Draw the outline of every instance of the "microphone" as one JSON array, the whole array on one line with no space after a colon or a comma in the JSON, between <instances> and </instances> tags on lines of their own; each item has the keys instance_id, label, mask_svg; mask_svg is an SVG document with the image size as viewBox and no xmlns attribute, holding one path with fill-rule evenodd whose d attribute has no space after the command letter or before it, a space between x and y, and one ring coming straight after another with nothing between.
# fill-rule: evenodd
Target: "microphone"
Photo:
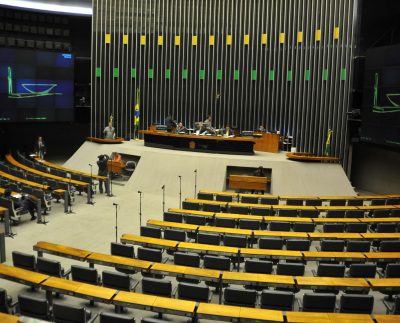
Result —
<instances>
[{"instance_id":1,"label":"microphone","mask_svg":"<svg viewBox=\"0 0 400 323\"><path fill-rule=\"evenodd\" d=\"M89 163L88 165L91 166L93 165Z\"/></svg>"},{"instance_id":2,"label":"microphone","mask_svg":"<svg viewBox=\"0 0 400 323\"><path fill-rule=\"evenodd\" d=\"M113 203L114 206L118 206L118 204L117 203Z\"/></svg>"},{"instance_id":3,"label":"microphone","mask_svg":"<svg viewBox=\"0 0 400 323\"><path fill-rule=\"evenodd\" d=\"M139 194L142 194L142 191L138 191Z\"/></svg>"},{"instance_id":4,"label":"microphone","mask_svg":"<svg viewBox=\"0 0 400 323\"><path fill-rule=\"evenodd\" d=\"M197 169L195 169L194 172L197 173Z\"/></svg>"},{"instance_id":5,"label":"microphone","mask_svg":"<svg viewBox=\"0 0 400 323\"><path fill-rule=\"evenodd\" d=\"M160 188L163 189L165 188L165 185L164 185Z\"/></svg>"},{"instance_id":6,"label":"microphone","mask_svg":"<svg viewBox=\"0 0 400 323\"><path fill-rule=\"evenodd\" d=\"M177 176L180 178L183 176L179 175Z\"/></svg>"}]
</instances>

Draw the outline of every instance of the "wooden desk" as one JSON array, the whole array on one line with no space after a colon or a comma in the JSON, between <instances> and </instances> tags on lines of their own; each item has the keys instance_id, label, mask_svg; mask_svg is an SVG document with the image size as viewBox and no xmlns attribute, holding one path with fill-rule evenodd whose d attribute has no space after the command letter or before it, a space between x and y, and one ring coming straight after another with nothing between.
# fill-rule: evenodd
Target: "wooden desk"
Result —
<instances>
[{"instance_id":1,"label":"wooden desk","mask_svg":"<svg viewBox=\"0 0 400 323\"><path fill-rule=\"evenodd\" d=\"M347 278L325 277L301 276L296 276L297 285L301 288L313 289L317 289L322 287L327 288L334 290L352 289L363 290L371 288L367 281L363 278L353 278L345 277Z\"/></svg>"},{"instance_id":2,"label":"wooden desk","mask_svg":"<svg viewBox=\"0 0 400 323\"><path fill-rule=\"evenodd\" d=\"M374 314L374 317L377 323L396 323L400 322L400 315L388 315L378 314Z\"/></svg>"},{"instance_id":3,"label":"wooden desk","mask_svg":"<svg viewBox=\"0 0 400 323\"><path fill-rule=\"evenodd\" d=\"M241 307L240 312L240 322L249 322L247 321L254 322L264 321L269 322L283 322L283 313L280 311L264 309L254 308L249 308Z\"/></svg>"},{"instance_id":4,"label":"wooden desk","mask_svg":"<svg viewBox=\"0 0 400 323\"><path fill-rule=\"evenodd\" d=\"M0 322L5 323L17 323L19 321L19 317L17 316L4 313L1 313L0 311Z\"/></svg>"},{"instance_id":5,"label":"wooden desk","mask_svg":"<svg viewBox=\"0 0 400 323\"><path fill-rule=\"evenodd\" d=\"M2 171L0 171L0 175L5 178L12 180L12 181L27 185L33 187L41 189L45 189L48 190L50 186L46 185L38 184L39 183L29 181L12 175L4 172ZM64 191L63 189L62 191Z\"/></svg>"},{"instance_id":6,"label":"wooden desk","mask_svg":"<svg viewBox=\"0 0 400 323\"><path fill-rule=\"evenodd\" d=\"M142 294L131 292L121 291L114 297L113 302L116 306L117 305L125 307L129 307L138 309L147 310L151 311L153 305L157 297L157 296Z\"/></svg>"},{"instance_id":7,"label":"wooden desk","mask_svg":"<svg viewBox=\"0 0 400 323\"><path fill-rule=\"evenodd\" d=\"M89 263L101 265L106 266L110 266L119 268L123 268L131 270L149 270L152 264L152 262L144 260L128 258L126 257L110 255L99 253L94 252L89 255L86 259Z\"/></svg>"},{"instance_id":8,"label":"wooden desk","mask_svg":"<svg viewBox=\"0 0 400 323\"><path fill-rule=\"evenodd\" d=\"M367 259L376 262L388 261L392 261L398 259L400 259L400 252L366 252L368 253L363 253Z\"/></svg>"},{"instance_id":9,"label":"wooden desk","mask_svg":"<svg viewBox=\"0 0 400 323\"><path fill-rule=\"evenodd\" d=\"M218 270L215 270L203 268L199 268L186 266L182 266L170 264L160 263L153 263L149 271L152 273L168 275L169 276L174 276L187 278L194 279L198 279L206 281L212 281L216 282L219 281L220 273L222 273Z\"/></svg>"},{"instance_id":10,"label":"wooden desk","mask_svg":"<svg viewBox=\"0 0 400 323\"><path fill-rule=\"evenodd\" d=\"M329 260L338 261L350 261L354 262L357 261L362 262L366 260L366 258L364 254L359 252L336 252L314 251L305 251L303 252L302 252L305 259L309 261L311 260L318 261L325 261Z\"/></svg>"},{"instance_id":11,"label":"wooden desk","mask_svg":"<svg viewBox=\"0 0 400 323\"><path fill-rule=\"evenodd\" d=\"M304 154L300 153L292 153L288 152L287 154L286 152L286 157L291 160L299 161L312 162L320 162L324 161L329 162L339 162L340 160L340 158L335 157L317 156L307 154L309 153Z\"/></svg>"},{"instance_id":12,"label":"wooden desk","mask_svg":"<svg viewBox=\"0 0 400 323\"><path fill-rule=\"evenodd\" d=\"M225 271L222 275L222 279L224 283L232 284L251 285L258 286L281 287L293 287L295 284L294 278L291 276L280 275L270 274L260 274L241 272L229 272Z\"/></svg>"},{"instance_id":13,"label":"wooden desk","mask_svg":"<svg viewBox=\"0 0 400 323\"><path fill-rule=\"evenodd\" d=\"M203 254L211 254L220 255L233 256L237 255L239 248L233 247L221 246L195 243L185 242L180 242L178 247L180 251L186 251L198 253Z\"/></svg>"},{"instance_id":14,"label":"wooden desk","mask_svg":"<svg viewBox=\"0 0 400 323\"><path fill-rule=\"evenodd\" d=\"M32 285L39 285L51 276L42 274L19 268L10 266L4 264L0 264L0 278L3 278L20 283L31 286Z\"/></svg>"},{"instance_id":15,"label":"wooden desk","mask_svg":"<svg viewBox=\"0 0 400 323\"><path fill-rule=\"evenodd\" d=\"M114 174L118 174L121 173L122 170L125 169L125 164L121 162L117 162L112 160L108 160L107 163L107 167L108 171L114 173Z\"/></svg>"},{"instance_id":16,"label":"wooden desk","mask_svg":"<svg viewBox=\"0 0 400 323\"><path fill-rule=\"evenodd\" d=\"M268 189L268 184L271 180L266 177L253 176L241 175L229 175L229 189L233 189L254 190L258 190L267 191Z\"/></svg>"},{"instance_id":17,"label":"wooden desk","mask_svg":"<svg viewBox=\"0 0 400 323\"><path fill-rule=\"evenodd\" d=\"M157 312L173 314L178 315L191 317L193 314L196 306L196 302L192 301L176 299L173 299L165 297L156 297L156 298L152 306L152 310Z\"/></svg>"},{"instance_id":18,"label":"wooden desk","mask_svg":"<svg viewBox=\"0 0 400 323\"><path fill-rule=\"evenodd\" d=\"M160 239L128 234L123 234L121 238L121 242L126 243L130 243L134 242L135 244L140 245L151 247L156 247L160 248L161 247L172 248L176 248L179 243L178 241L168 240L164 239Z\"/></svg>"},{"instance_id":19,"label":"wooden desk","mask_svg":"<svg viewBox=\"0 0 400 323\"><path fill-rule=\"evenodd\" d=\"M373 290L382 290L399 291L400 289L400 278L383 278L379 279L375 278L368 278L367 280L371 285Z\"/></svg>"},{"instance_id":20,"label":"wooden desk","mask_svg":"<svg viewBox=\"0 0 400 323\"><path fill-rule=\"evenodd\" d=\"M366 314L358 314L326 313L302 312L287 311L286 316L287 322L292 323L320 323L324 322L329 323L372 323L374 322L370 315Z\"/></svg>"},{"instance_id":21,"label":"wooden desk","mask_svg":"<svg viewBox=\"0 0 400 323\"><path fill-rule=\"evenodd\" d=\"M86 250L80 249L75 248L57 244L55 244L43 241L39 241L33 246L33 250L37 251L40 256L40 253L46 253L64 257L81 261L87 258L92 252Z\"/></svg>"},{"instance_id":22,"label":"wooden desk","mask_svg":"<svg viewBox=\"0 0 400 323\"><path fill-rule=\"evenodd\" d=\"M43 282L41 285L42 288L47 291L58 292L69 295L74 295L76 290L80 287L82 283L76 281L58 278L59 277L50 277L50 278Z\"/></svg>"},{"instance_id":23,"label":"wooden desk","mask_svg":"<svg viewBox=\"0 0 400 323\"><path fill-rule=\"evenodd\" d=\"M316 206L315 208L319 211L323 211L338 210L349 211L354 210L358 210L358 207L352 206Z\"/></svg>"},{"instance_id":24,"label":"wooden desk","mask_svg":"<svg viewBox=\"0 0 400 323\"><path fill-rule=\"evenodd\" d=\"M119 137L118 137L114 139L108 139L93 137L86 137L86 140L92 142L102 144L121 144L124 140L123 138Z\"/></svg>"},{"instance_id":25,"label":"wooden desk","mask_svg":"<svg viewBox=\"0 0 400 323\"><path fill-rule=\"evenodd\" d=\"M362 237L366 239L377 239L384 240L388 239L391 240L400 239L400 234L399 232L397 233L361 233Z\"/></svg>"},{"instance_id":26,"label":"wooden desk","mask_svg":"<svg viewBox=\"0 0 400 323\"><path fill-rule=\"evenodd\" d=\"M271 133L259 133L257 137L253 137L256 139L255 140L254 150L259 151L275 153L279 153L279 147L280 135Z\"/></svg>"},{"instance_id":27,"label":"wooden desk","mask_svg":"<svg viewBox=\"0 0 400 323\"><path fill-rule=\"evenodd\" d=\"M230 192L218 191L204 190L200 190L199 193L204 193L216 195L222 195L235 197L238 196L238 193ZM263 196L262 194L261 196Z\"/></svg>"}]
</instances>

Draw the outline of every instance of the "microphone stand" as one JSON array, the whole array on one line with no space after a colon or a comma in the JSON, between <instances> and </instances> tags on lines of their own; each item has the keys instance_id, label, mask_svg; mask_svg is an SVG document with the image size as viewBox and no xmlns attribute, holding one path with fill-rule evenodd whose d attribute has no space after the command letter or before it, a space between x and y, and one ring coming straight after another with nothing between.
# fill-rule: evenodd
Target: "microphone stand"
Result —
<instances>
[{"instance_id":1,"label":"microphone stand","mask_svg":"<svg viewBox=\"0 0 400 323\"><path fill-rule=\"evenodd\" d=\"M49 222L45 220L46 210L46 203L44 202L45 205L44 210L45 210L43 214L36 214L38 215L38 219L37 223L46 225ZM44 200L46 199L45 182L44 180L42 183L43 198ZM40 217L40 222L39 220Z\"/></svg>"},{"instance_id":2,"label":"microphone stand","mask_svg":"<svg viewBox=\"0 0 400 323\"><path fill-rule=\"evenodd\" d=\"M179 208L182 208L182 192L181 188L182 184L182 177L181 175L177 176L179 177Z\"/></svg>"},{"instance_id":3,"label":"microphone stand","mask_svg":"<svg viewBox=\"0 0 400 323\"><path fill-rule=\"evenodd\" d=\"M163 203L162 201L163 209L163 214L165 210L165 183L161 188L163 191Z\"/></svg>"},{"instance_id":4,"label":"microphone stand","mask_svg":"<svg viewBox=\"0 0 400 323\"><path fill-rule=\"evenodd\" d=\"M116 220L115 225L115 235L116 243L118 243L118 210L117 212L118 205L117 203L113 203L113 204L115 207L115 217L116 215L115 222Z\"/></svg>"},{"instance_id":5,"label":"microphone stand","mask_svg":"<svg viewBox=\"0 0 400 323\"><path fill-rule=\"evenodd\" d=\"M71 174L68 174L69 176L68 193L69 193L68 197L69 197L68 205L68 209L67 214L72 214L76 213L72 211L72 194L71 183L72 179Z\"/></svg>"},{"instance_id":6,"label":"microphone stand","mask_svg":"<svg viewBox=\"0 0 400 323\"><path fill-rule=\"evenodd\" d=\"M88 165L90 166L90 199L88 203L89 204L93 205L96 203L93 200L94 189L93 191L92 187L93 189L93 179L92 166L93 168L92 164L89 163Z\"/></svg>"},{"instance_id":7,"label":"microphone stand","mask_svg":"<svg viewBox=\"0 0 400 323\"><path fill-rule=\"evenodd\" d=\"M113 171L112 173L113 168L112 161L111 162L111 172L109 172L109 176L110 182L109 192L108 196L111 197L113 197L114 196L112 192L112 183Z\"/></svg>"},{"instance_id":8,"label":"microphone stand","mask_svg":"<svg viewBox=\"0 0 400 323\"><path fill-rule=\"evenodd\" d=\"M194 172L195 176L194 187L194 198L196 198L197 190L197 169L195 169Z\"/></svg>"},{"instance_id":9,"label":"microphone stand","mask_svg":"<svg viewBox=\"0 0 400 323\"><path fill-rule=\"evenodd\" d=\"M138 191L139 195L139 215L140 225L141 227L142 217L142 194L144 194L140 191Z\"/></svg>"}]
</instances>

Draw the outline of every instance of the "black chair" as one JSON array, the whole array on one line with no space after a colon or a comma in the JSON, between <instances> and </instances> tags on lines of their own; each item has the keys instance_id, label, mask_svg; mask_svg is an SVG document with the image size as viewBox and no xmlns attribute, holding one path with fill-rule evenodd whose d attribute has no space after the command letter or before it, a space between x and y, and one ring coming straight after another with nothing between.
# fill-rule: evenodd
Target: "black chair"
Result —
<instances>
[{"instance_id":1,"label":"black chair","mask_svg":"<svg viewBox=\"0 0 400 323\"><path fill-rule=\"evenodd\" d=\"M140 235L143 236L155 238L161 238L162 234L162 232L160 228L156 228L144 226L141 226L140 229Z\"/></svg>"},{"instance_id":2,"label":"black chair","mask_svg":"<svg viewBox=\"0 0 400 323\"><path fill-rule=\"evenodd\" d=\"M318 218L319 216L319 211L317 210L300 210L300 215L301 217L314 218Z\"/></svg>"},{"instance_id":3,"label":"black chair","mask_svg":"<svg viewBox=\"0 0 400 323\"><path fill-rule=\"evenodd\" d=\"M368 224L366 223L350 223L346 224L346 232L351 233L366 233L368 229Z\"/></svg>"},{"instance_id":4,"label":"black chair","mask_svg":"<svg viewBox=\"0 0 400 323\"><path fill-rule=\"evenodd\" d=\"M41 298L29 295L18 295L18 301L19 311L21 315L35 318L43 320L50 320L51 318L49 310L50 310L49 305L46 299Z\"/></svg>"},{"instance_id":5,"label":"black chair","mask_svg":"<svg viewBox=\"0 0 400 323\"><path fill-rule=\"evenodd\" d=\"M260 200L260 204L274 205L278 205L279 204L279 200L278 198L266 197L261 197Z\"/></svg>"},{"instance_id":6,"label":"black chair","mask_svg":"<svg viewBox=\"0 0 400 323\"><path fill-rule=\"evenodd\" d=\"M326 218L344 218L345 216L345 211L343 210L328 210L326 214Z\"/></svg>"},{"instance_id":7,"label":"black chair","mask_svg":"<svg viewBox=\"0 0 400 323\"><path fill-rule=\"evenodd\" d=\"M215 204L203 204L203 211L208 212L220 213L221 211L221 205Z\"/></svg>"},{"instance_id":8,"label":"black chair","mask_svg":"<svg viewBox=\"0 0 400 323\"><path fill-rule=\"evenodd\" d=\"M233 214L249 214L249 208L246 206L230 206L229 208L229 212Z\"/></svg>"},{"instance_id":9,"label":"black chair","mask_svg":"<svg viewBox=\"0 0 400 323\"><path fill-rule=\"evenodd\" d=\"M216 269L220 270L229 271L231 266L231 259L227 257L221 256L213 256L208 255L204 256L204 267L210 269Z\"/></svg>"},{"instance_id":10,"label":"black chair","mask_svg":"<svg viewBox=\"0 0 400 323\"><path fill-rule=\"evenodd\" d=\"M82 306L69 305L57 303L54 303L52 308L53 316L54 321L58 323L90 323L94 322L98 315L92 316L91 311Z\"/></svg>"},{"instance_id":11,"label":"black chair","mask_svg":"<svg viewBox=\"0 0 400 323\"><path fill-rule=\"evenodd\" d=\"M158 318L146 317L141 319L141 323L170 323L170 321L168 320L163 320ZM161 315L161 313L158 314Z\"/></svg>"},{"instance_id":12,"label":"black chair","mask_svg":"<svg viewBox=\"0 0 400 323\"><path fill-rule=\"evenodd\" d=\"M306 200L305 201L305 205L308 206L322 206L322 200L318 199L308 199Z\"/></svg>"},{"instance_id":13,"label":"black chair","mask_svg":"<svg viewBox=\"0 0 400 323\"><path fill-rule=\"evenodd\" d=\"M400 263L388 263L385 268L386 269L382 272L378 271L377 272L380 277L389 278L400 278ZM399 292L395 290L392 291L388 290L384 290L380 292L389 296L385 298L387 299L385 300L392 301L393 301L393 295L395 295Z\"/></svg>"},{"instance_id":14,"label":"black chair","mask_svg":"<svg viewBox=\"0 0 400 323\"><path fill-rule=\"evenodd\" d=\"M371 201L371 205L374 206L376 206L385 205L386 203L385 199L372 199Z\"/></svg>"},{"instance_id":15,"label":"black chair","mask_svg":"<svg viewBox=\"0 0 400 323\"><path fill-rule=\"evenodd\" d=\"M138 259L143 260L151 261L156 262L162 262L162 250L149 248L141 247L140 246L137 250L138 255Z\"/></svg>"},{"instance_id":16,"label":"black chair","mask_svg":"<svg viewBox=\"0 0 400 323\"><path fill-rule=\"evenodd\" d=\"M372 313L374 302L374 297L371 295L346 294L345 294L342 294L340 301L340 306L339 311L342 313L368 314Z\"/></svg>"},{"instance_id":17,"label":"black chair","mask_svg":"<svg viewBox=\"0 0 400 323\"><path fill-rule=\"evenodd\" d=\"M281 217L297 217L298 213L297 215L298 211L295 209L280 209L278 212L278 216Z\"/></svg>"},{"instance_id":18,"label":"black chair","mask_svg":"<svg viewBox=\"0 0 400 323\"><path fill-rule=\"evenodd\" d=\"M100 313L100 323L135 323L135 319L133 315L123 314L109 313L104 312Z\"/></svg>"},{"instance_id":19,"label":"black chair","mask_svg":"<svg viewBox=\"0 0 400 323\"><path fill-rule=\"evenodd\" d=\"M333 206L345 206L346 204L346 200L344 199L332 199L334 200L330 200L330 204L328 205Z\"/></svg>"},{"instance_id":20,"label":"black chair","mask_svg":"<svg viewBox=\"0 0 400 323\"><path fill-rule=\"evenodd\" d=\"M386 199L386 205L399 205L400 203L400 198L390 198Z\"/></svg>"},{"instance_id":21,"label":"black chair","mask_svg":"<svg viewBox=\"0 0 400 323\"><path fill-rule=\"evenodd\" d=\"M284 243L282 239L278 237L265 237L259 239L259 248L262 249L268 249L281 250L283 247L283 243Z\"/></svg>"},{"instance_id":22,"label":"black chair","mask_svg":"<svg viewBox=\"0 0 400 323\"><path fill-rule=\"evenodd\" d=\"M195 284L183 283L179 283L177 289L177 294L179 299L192 300L192 301L205 302L210 302L210 298L212 294L211 295L210 290L208 286L202 286Z\"/></svg>"},{"instance_id":23,"label":"black chair","mask_svg":"<svg viewBox=\"0 0 400 323\"><path fill-rule=\"evenodd\" d=\"M164 232L164 239L171 240L179 241L184 242L186 241L186 233L187 232L174 229L165 229Z\"/></svg>"},{"instance_id":24,"label":"black chair","mask_svg":"<svg viewBox=\"0 0 400 323\"><path fill-rule=\"evenodd\" d=\"M293 225L293 231L296 232L314 232L315 228L315 224L314 223L296 222Z\"/></svg>"},{"instance_id":25,"label":"black chair","mask_svg":"<svg viewBox=\"0 0 400 323\"><path fill-rule=\"evenodd\" d=\"M290 222L276 221L271 221L269 225L269 230L272 231L290 231L291 227L291 223Z\"/></svg>"},{"instance_id":26,"label":"black chair","mask_svg":"<svg viewBox=\"0 0 400 323\"><path fill-rule=\"evenodd\" d=\"M197 192L199 193L197 195L198 199L203 200L214 200L214 194L210 193Z\"/></svg>"},{"instance_id":27,"label":"black chair","mask_svg":"<svg viewBox=\"0 0 400 323\"><path fill-rule=\"evenodd\" d=\"M392 209L390 213L390 216L393 217L400 217L400 208L398 209Z\"/></svg>"},{"instance_id":28,"label":"black chair","mask_svg":"<svg viewBox=\"0 0 400 323\"><path fill-rule=\"evenodd\" d=\"M255 220L239 219L239 228L241 229L258 230L260 229L260 221Z\"/></svg>"},{"instance_id":29,"label":"black chair","mask_svg":"<svg viewBox=\"0 0 400 323\"><path fill-rule=\"evenodd\" d=\"M379 251L382 252L400 252L400 241L398 240L389 240L385 241L381 241L379 245Z\"/></svg>"},{"instance_id":30,"label":"black chair","mask_svg":"<svg viewBox=\"0 0 400 323\"><path fill-rule=\"evenodd\" d=\"M13 251L12 254L13 266L24 269L32 271L36 271L36 260L34 255L29 255L31 254L24 253L17 251Z\"/></svg>"},{"instance_id":31,"label":"black chair","mask_svg":"<svg viewBox=\"0 0 400 323\"><path fill-rule=\"evenodd\" d=\"M93 268L85 267L76 265L72 265L71 268L71 274L72 280L80 282L98 285L100 284L100 278L98 274L97 269Z\"/></svg>"},{"instance_id":32,"label":"black chair","mask_svg":"<svg viewBox=\"0 0 400 323\"><path fill-rule=\"evenodd\" d=\"M322 240L320 244L320 250L322 251L339 252L343 252L345 247L345 241L343 240Z\"/></svg>"},{"instance_id":33,"label":"black chair","mask_svg":"<svg viewBox=\"0 0 400 323\"><path fill-rule=\"evenodd\" d=\"M255 260L249 259L245 261L245 272L253 273L272 274L273 264L271 261L261 260Z\"/></svg>"},{"instance_id":34,"label":"black chair","mask_svg":"<svg viewBox=\"0 0 400 323\"><path fill-rule=\"evenodd\" d=\"M145 294L159 295L160 296L171 297L172 293L172 285L171 281L169 281L161 279L146 277L145 276L142 280L142 292Z\"/></svg>"},{"instance_id":35,"label":"black chair","mask_svg":"<svg viewBox=\"0 0 400 323\"><path fill-rule=\"evenodd\" d=\"M393 216L390 209L381 209L377 210L372 210L372 212L370 212L370 216L374 218L385 218L391 216Z\"/></svg>"},{"instance_id":36,"label":"black chair","mask_svg":"<svg viewBox=\"0 0 400 323\"><path fill-rule=\"evenodd\" d=\"M360 199L350 199L348 200L347 201L347 205L350 206L363 206L364 200Z\"/></svg>"},{"instance_id":37,"label":"black chair","mask_svg":"<svg viewBox=\"0 0 400 323\"><path fill-rule=\"evenodd\" d=\"M299 276L303 276L305 272L305 265L300 263L287 263L279 262L277 265L277 274L280 275Z\"/></svg>"},{"instance_id":38,"label":"black chair","mask_svg":"<svg viewBox=\"0 0 400 323\"><path fill-rule=\"evenodd\" d=\"M196 238L197 243L215 245L219 245L220 243L220 236L219 234L211 233L205 233L199 232L197 235L197 240Z\"/></svg>"},{"instance_id":39,"label":"black chair","mask_svg":"<svg viewBox=\"0 0 400 323\"><path fill-rule=\"evenodd\" d=\"M13 312L13 308L15 305L12 301L12 297L8 295L6 290L2 288L0 288L0 312L5 313L12 314Z\"/></svg>"},{"instance_id":40,"label":"black chair","mask_svg":"<svg viewBox=\"0 0 400 323\"><path fill-rule=\"evenodd\" d=\"M266 309L276 310L283 311L292 311L294 303L295 295L293 292L281 291L263 290L261 294L261 305L260 303L261 308Z\"/></svg>"},{"instance_id":41,"label":"black chair","mask_svg":"<svg viewBox=\"0 0 400 323\"><path fill-rule=\"evenodd\" d=\"M257 207L251 207L250 209L250 213L251 215L268 216L273 214L273 210L269 208Z\"/></svg>"},{"instance_id":42,"label":"black chair","mask_svg":"<svg viewBox=\"0 0 400 323\"><path fill-rule=\"evenodd\" d=\"M311 243L311 241L306 239L288 239L286 242L286 246L287 250L304 251L309 251Z\"/></svg>"},{"instance_id":43,"label":"black chair","mask_svg":"<svg viewBox=\"0 0 400 323\"><path fill-rule=\"evenodd\" d=\"M398 296L394 299L394 304L392 305L388 303L388 302L384 300L383 302L387 309L386 314L389 314L396 315L400 314L400 295L396 295Z\"/></svg>"},{"instance_id":44,"label":"black chair","mask_svg":"<svg viewBox=\"0 0 400 323\"><path fill-rule=\"evenodd\" d=\"M232 202L233 200L233 196L229 195L222 195L218 194L216 195L216 199L217 201L228 202Z\"/></svg>"},{"instance_id":45,"label":"black chair","mask_svg":"<svg viewBox=\"0 0 400 323\"><path fill-rule=\"evenodd\" d=\"M240 236L236 235L232 235L226 234L223 238L223 243L226 247L227 246L242 248L246 248L247 246L247 237Z\"/></svg>"},{"instance_id":46,"label":"black chair","mask_svg":"<svg viewBox=\"0 0 400 323\"><path fill-rule=\"evenodd\" d=\"M222 218L216 217L215 220L215 226L217 227L234 228L236 227L236 220L232 218Z\"/></svg>"},{"instance_id":47,"label":"black chair","mask_svg":"<svg viewBox=\"0 0 400 323\"><path fill-rule=\"evenodd\" d=\"M286 203L287 205L298 206L303 206L303 199L287 199Z\"/></svg>"},{"instance_id":48,"label":"black chair","mask_svg":"<svg viewBox=\"0 0 400 323\"><path fill-rule=\"evenodd\" d=\"M371 243L370 241L354 241L350 240L348 241L347 242L346 251L349 252L368 252L370 251Z\"/></svg>"},{"instance_id":49,"label":"black chair","mask_svg":"<svg viewBox=\"0 0 400 323\"><path fill-rule=\"evenodd\" d=\"M303 296L302 308L301 310L305 312L334 312L336 305L336 295L333 293L305 293Z\"/></svg>"},{"instance_id":50,"label":"black chair","mask_svg":"<svg viewBox=\"0 0 400 323\"><path fill-rule=\"evenodd\" d=\"M335 264L319 263L316 274L316 276L323 277L344 277L345 271L345 265L339 264Z\"/></svg>"},{"instance_id":51,"label":"black chair","mask_svg":"<svg viewBox=\"0 0 400 323\"><path fill-rule=\"evenodd\" d=\"M362 210L348 210L347 212L346 210L345 217L348 218L364 218L364 211Z\"/></svg>"},{"instance_id":52,"label":"black chair","mask_svg":"<svg viewBox=\"0 0 400 323\"><path fill-rule=\"evenodd\" d=\"M397 232L397 223L378 223L376 227L376 232L379 233L392 233Z\"/></svg>"},{"instance_id":53,"label":"black chair","mask_svg":"<svg viewBox=\"0 0 400 323\"><path fill-rule=\"evenodd\" d=\"M130 245L126 245L112 242L111 245L111 254L115 256L127 257L128 258L133 258L135 257L134 246ZM123 268L116 266L115 269L120 272L127 274L134 274L137 272L134 270Z\"/></svg>"},{"instance_id":54,"label":"black chair","mask_svg":"<svg viewBox=\"0 0 400 323\"><path fill-rule=\"evenodd\" d=\"M244 203L254 204L258 204L259 198L255 196L241 196L241 202Z\"/></svg>"},{"instance_id":55,"label":"black chair","mask_svg":"<svg viewBox=\"0 0 400 323\"><path fill-rule=\"evenodd\" d=\"M186 215L186 222L187 224L202 225L206 225L207 218L203 216L190 215Z\"/></svg>"},{"instance_id":56,"label":"black chair","mask_svg":"<svg viewBox=\"0 0 400 323\"><path fill-rule=\"evenodd\" d=\"M164 212L163 217L163 221L171 222L182 223L183 221L183 215L179 213L171 212Z\"/></svg>"},{"instance_id":57,"label":"black chair","mask_svg":"<svg viewBox=\"0 0 400 323\"><path fill-rule=\"evenodd\" d=\"M65 272L61 265L62 264L58 261L41 257L37 257L37 271L40 273L62 278L63 277L68 277L70 272L69 271Z\"/></svg>"},{"instance_id":58,"label":"black chair","mask_svg":"<svg viewBox=\"0 0 400 323\"><path fill-rule=\"evenodd\" d=\"M323 226L323 232L330 233L340 233L344 232L345 228L345 224L341 223L324 223Z\"/></svg>"},{"instance_id":59,"label":"black chair","mask_svg":"<svg viewBox=\"0 0 400 323\"><path fill-rule=\"evenodd\" d=\"M248 290L240 288L234 287L229 287L224 289L224 304L229 305L234 305L248 307L255 307L256 300L257 296L257 292L254 290Z\"/></svg>"},{"instance_id":60,"label":"black chair","mask_svg":"<svg viewBox=\"0 0 400 323\"><path fill-rule=\"evenodd\" d=\"M358 278L374 278L376 274L376 267L378 267L374 264L351 264L349 270L349 277Z\"/></svg>"},{"instance_id":61,"label":"black chair","mask_svg":"<svg viewBox=\"0 0 400 323\"><path fill-rule=\"evenodd\" d=\"M174 255L174 264L178 265L194 267L198 268L200 265L200 256L197 254L193 253L175 252Z\"/></svg>"},{"instance_id":62,"label":"black chair","mask_svg":"<svg viewBox=\"0 0 400 323\"><path fill-rule=\"evenodd\" d=\"M182 204L182 208L188 210L198 210L196 211L200 210L200 208L199 203L198 203L183 201Z\"/></svg>"},{"instance_id":63,"label":"black chair","mask_svg":"<svg viewBox=\"0 0 400 323\"><path fill-rule=\"evenodd\" d=\"M134 290L135 286L136 286L130 276L127 274L116 272L107 271L103 271L102 276L102 282L104 287L125 291L130 291Z\"/></svg>"}]
</instances>

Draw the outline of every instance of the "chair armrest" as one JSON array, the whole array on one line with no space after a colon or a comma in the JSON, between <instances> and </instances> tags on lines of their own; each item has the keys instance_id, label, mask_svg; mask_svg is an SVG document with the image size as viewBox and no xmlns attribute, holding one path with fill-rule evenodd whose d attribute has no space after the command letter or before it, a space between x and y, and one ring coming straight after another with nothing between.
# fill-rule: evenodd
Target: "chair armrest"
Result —
<instances>
[{"instance_id":1,"label":"chair armrest","mask_svg":"<svg viewBox=\"0 0 400 323\"><path fill-rule=\"evenodd\" d=\"M65 278L69 279L69 276L71 272L71 269L67 269L69 270L63 272L62 275L63 278L67 277Z\"/></svg>"},{"instance_id":2,"label":"chair armrest","mask_svg":"<svg viewBox=\"0 0 400 323\"><path fill-rule=\"evenodd\" d=\"M300 299L298 298L296 298L297 304L298 302L298 307L299 307L298 311L302 311L302 303Z\"/></svg>"},{"instance_id":3,"label":"chair armrest","mask_svg":"<svg viewBox=\"0 0 400 323\"><path fill-rule=\"evenodd\" d=\"M316 273L315 269L312 269L311 271L313 275L313 276L317 276L317 271Z\"/></svg>"},{"instance_id":4,"label":"chair armrest","mask_svg":"<svg viewBox=\"0 0 400 323\"><path fill-rule=\"evenodd\" d=\"M393 310L394 304L393 307L385 300L383 300L383 304L384 304L387 310L386 309L386 314L390 314Z\"/></svg>"},{"instance_id":5,"label":"chair armrest","mask_svg":"<svg viewBox=\"0 0 400 323\"><path fill-rule=\"evenodd\" d=\"M319 246L317 246L314 248L318 251L322 251L321 250Z\"/></svg>"},{"instance_id":6,"label":"chair armrest","mask_svg":"<svg viewBox=\"0 0 400 323\"><path fill-rule=\"evenodd\" d=\"M211 289L209 292L208 301L208 303L210 303L212 299L213 293Z\"/></svg>"},{"instance_id":7,"label":"chair armrest","mask_svg":"<svg viewBox=\"0 0 400 323\"><path fill-rule=\"evenodd\" d=\"M94 315L93 312L91 318L87 321L85 322L88 323L92 323L96 320L99 315L99 313L95 313Z\"/></svg>"},{"instance_id":8,"label":"chair armrest","mask_svg":"<svg viewBox=\"0 0 400 323\"><path fill-rule=\"evenodd\" d=\"M178 284L177 287L176 285L172 291L172 294L171 294L173 298L178 298L176 296L178 288Z\"/></svg>"},{"instance_id":9,"label":"chair armrest","mask_svg":"<svg viewBox=\"0 0 400 323\"><path fill-rule=\"evenodd\" d=\"M377 270L376 272L380 278L382 278L386 275L383 273L383 270Z\"/></svg>"},{"instance_id":10,"label":"chair armrest","mask_svg":"<svg viewBox=\"0 0 400 323\"><path fill-rule=\"evenodd\" d=\"M135 292L136 288L139 284L141 282L134 280L133 279L130 286L130 290Z\"/></svg>"},{"instance_id":11,"label":"chair armrest","mask_svg":"<svg viewBox=\"0 0 400 323\"><path fill-rule=\"evenodd\" d=\"M14 314L19 313L19 305L18 301L15 301L13 302L9 305L11 313L9 314Z\"/></svg>"}]
</instances>

